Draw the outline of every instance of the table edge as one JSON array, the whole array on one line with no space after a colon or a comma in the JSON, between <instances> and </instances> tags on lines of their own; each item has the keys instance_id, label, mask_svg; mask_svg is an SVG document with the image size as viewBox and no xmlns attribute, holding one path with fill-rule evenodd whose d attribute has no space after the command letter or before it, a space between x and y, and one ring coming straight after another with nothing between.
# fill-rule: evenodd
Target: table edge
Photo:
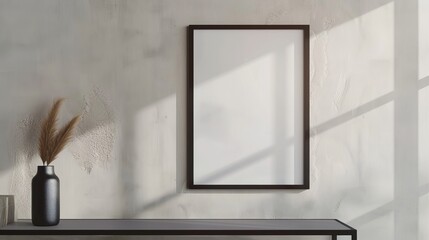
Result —
<instances>
[{"instance_id":1,"label":"table edge","mask_svg":"<svg viewBox=\"0 0 429 240\"><path fill-rule=\"evenodd\" d=\"M0 228L0 235L351 235L357 232L357 230L337 219L154 219L149 219L60 219L71 221L90 220L116 221L125 220L129 221L154 220L190 220L188 221L199 220L207 221L214 220L255 220L259 221L264 220L270 221L281 220L326 220L335 221L347 228L343 230L335 229L312 230L306 229L297 230L291 229L286 230L276 229L272 230L262 229L253 230L249 229L243 230L224 230L220 229L216 230L211 229L209 230L200 229L196 230L188 229L183 230L177 229L165 229L161 230L141 229L66 229L41 229L33 230L35 229L25 230ZM30 219L20 219L16 222L26 222L31 221Z\"/></svg>"}]
</instances>

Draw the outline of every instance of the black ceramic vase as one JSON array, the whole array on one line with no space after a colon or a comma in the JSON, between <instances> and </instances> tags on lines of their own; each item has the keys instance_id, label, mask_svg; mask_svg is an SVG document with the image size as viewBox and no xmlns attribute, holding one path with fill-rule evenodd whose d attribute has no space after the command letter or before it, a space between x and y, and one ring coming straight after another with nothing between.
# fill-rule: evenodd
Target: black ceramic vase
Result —
<instances>
[{"instance_id":1,"label":"black ceramic vase","mask_svg":"<svg viewBox=\"0 0 429 240\"><path fill-rule=\"evenodd\" d=\"M50 226L57 225L60 220L60 187L59 178L55 174L54 170L54 166L38 166L37 174L33 177L32 182L32 221L33 225L38 226Z\"/></svg>"}]
</instances>

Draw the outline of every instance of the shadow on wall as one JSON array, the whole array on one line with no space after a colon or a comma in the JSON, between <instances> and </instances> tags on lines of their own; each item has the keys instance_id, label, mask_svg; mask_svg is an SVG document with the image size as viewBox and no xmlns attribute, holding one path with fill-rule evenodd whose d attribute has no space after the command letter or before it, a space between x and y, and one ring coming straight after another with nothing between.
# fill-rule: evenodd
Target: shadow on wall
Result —
<instances>
[{"instance_id":1,"label":"shadow on wall","mask_svg":"<svg viewBox=\"0 0 429 240\"><path fill-rule=\"evenodd\" d=\"M185 150L186 136L186 118L185 114L186 110L183 106L186 106L186 91L182 90L177 92L177 164L177 180L176 193L173 192L162 197L158 200L154 201L140 209L146 209L150 206L157 206L173 198L183 192L189 193L198 192L213 193L226 192L222 190L196 191L186 189L186 154ZM330 4L324 3L317 7L326 8L320 11L329 13L335 21L335 24L327 18L322 21L316 20L311 22L312 37L316 34L320 33L350 20L356 18L392 1L390 0L383 0L381 1L367 1L365 4L356 2L350 3L341 2L341 7L346 11L338 11L338 8L332 8ZM239 163L227 169L223 169L211 177L215 178L250 164L254 163L274 149L266 149L251 155L247 158L239 161ZM349 113L339 118L335 118L321 125L312 128L312 135L324 129L323 131L338 125L353 118L357 117L355 109ZM389 96L383 97L377 101L366 104L357 110L363 113L368 110L375 108L374 105L380 106L390 101L392 97L390 93ZM256 191L249 191L243 190L243 193L253 193ZM359 14L356 14L356 9L360 9ZM225 68L224 71L230 71L230 68ZM240 65L235 65L234 69Z\"/></svg>"},{"instance_id":2,"label":"shadow on wall","mask_svg":"<svg viewBox=\"0 0 429 240\"><path fill-rule=\"evenodd\" d=\"M193 191L185 189L186 183L185 184L186 173L185 169L186 163L185 144L186 128L185 105L185 91L183 87L182 91L177 91L177 156L177 181L176 192L172 192L161 197L143 206L136 212L133 214L139 214L150 209L155 208L184 192L189 193L197 192L212 193L216 193L229 192L227 191ZM347 112L329 120L312 128L312 136L322 133L370 111L393 101L397 101L397 92L394 91ZM247 159L240 160L240 165L236 165L229 169L225 169L214 175L213 177L220 176L236 169L256 161L267 152L263 150L262 152L253 154ZM364 10L360 13L363 14L391 1L381 1L379 5L374 2L374 1L364 6L369 8L363 8ZM325 31L334 26L323 26L316 29ZM344 17L344 21L339 21L341 23L360 16L351 15L351 18ZM409 115L411 121L415 120L417 116ZM411 134L411 138L417 137L411 133ZM408 101L405 105L409 104L414 105ZM254 193L254 191L241 191L244 192L250 192ZM353 9L357 6L354 6L349 9ZM395 79L399 77L400 76L396 76ZM398 188L395 192L399 191ZM318 31L313 32L318 33Z\"/></svg>"},{"instance_id":3,"label":"shadow on wall","mask_svg":"<svg viewBox=\"0 0 429 240\"><path fill-rule=\"evenodd\" d=\"M186 163L185 150L186 148L184 144L186 142L185 137L186 121L184 105L185 107L185 91L177 91L177 152L177 188L176 192L172 192L161 197L141 207L135 214L139 214L148 210L158 207L164 203L176 197L181 193L218 193L231 192L220 190L194 191L185 189L186 184L185 179L186 173L185 169ZM396 92L391 92L376 99L327 121L312 128L312 136L314 136L351 120L361 115L395 100ZM251 155L247 158L240 161L240 164L235 165L230 168L224 169L211 177L215 178L224 174L228 174L229 172L252 163L269 153L270 149L268 149ZM375 8L391 1L385 1L379 5L374 2L364 6L369 7L372 3L374 8ZM325 29L322 31L329 30L329 27L335 27L333 26L323 26L316 30L315 32L319 32L318 30ZM248 193L263 192L265 191L249 191L244 190L239 192ZM373 8L363 8L369 11L373 10ZM362 14L366 13L364 10ZM353 9L355 6L350 9Z\"/></svg>"},{"instance_id":4,"label":"shadow on wall","mask_svg":"<svg viewBox=\"0 0 429 240\"><path fill-rule=\"evenodd\" d=\"M394 212L395 232L395 239L417 239L418 235L417 227L418 223L418 214L417 209L419 196L427 194L427 187L425 186L418 190L419 183L417 178L418 174L417 161L418 130L417 126L418 114L417 108L418 104L418 90L429 85L428 77L418 81L417 70L418 45L417 22L417 0L409 1L397 0L395 8L395 77L395 87L393 91L331 119L312 128L311 133L315 136L389 103L394 102L395 110L394 146L395 151L394 198L391 202L351 220L350 223L359 227L390 212ZM185 150L185 133L186 119L184 114L185 98L185 93L182 91L177 93L177 152L177 179L177 191L166 195L144 206L140 210L144 212L148 209L157 207L175 197L182 192L191 193L195 191L185 190ZM242 166L257 161L258 157L264 156L264 152L256 153L240 162ZM237 165L229 169L223 169L225 174L241 166ZM203 191L205 192L218 193L224 191ZM353 16L343 21L343 22L359 16ZM375 7L380 6L391 1L386 1ZM323 26L318 29L325 29ZM409 18L404 16L414 16Z\"/></svg>"},{"instance_id":5,"label":"shadow on wall","mask_svg":"<svg viewBox=\"0 0 429 240\"><path fill-rule=\"evenodd\" d=\"M395 239L400 240L405 239L416 240L418 235L417 227L419 215L417 209L419 196L427 195L427 185L419 189L417 161L418 130L417 126L418 114L418 91L429 85L428 77L418 81L417 68L418 47L417 18L417 0L395 0L395 87L394 91L331 119L312 128L312 136L315 136L344 123L363 114L393 101L395 105L395 172L394 176L395 186L394 199L385 205L373 210L353 219L349 223L361 226L393 210L395 218ZM176 191L165 195L145 205L138 207L138 211L132 212L124 210L124 217L131 217L157 207L184 192L189 193L202 192L185 190L186 170L186 118L185 113L186 83L184 70L177 70L182 74L176 84L176 89L159 86L154 86L159 91L153 92L147 91L148 97L137 106L124 107L130 111L137 112L141 109L171 95L176 92L176 126L177 136ZM359 1L346 2L342 1L340 8L333 8L328 2L317 6L325 9L320 12L337 14L342 13L336 19L335 24L339 24L349 21L390 2L391 1L367 1L363 3ZM128 166L122 172L124 194L125 202L137 206L135 193L132 189L134 175L128 170L133 168L133 157L128 154L138 147L124 144L121 148L120 156ZM161 52L159 56L154 58L148 69L152 74L144 79L158 79L162 77L172 78L160 67L162 59L170 56L166 53ZM329 21L321 21L313 18L311 23L313 36L334 27ZM160 37L178 40L174 33L179 35L182 40L176 42L170 47L166 47L166 52L173 47L179 45L180 50L185 47L185 28L179 28L169 35ZM122 133L132 139L134 122L130 118L120 121ZM244 166L255 161L267 152L262 151L254 154L239 162ZM24 146L30 146L34 139L34 132L24 132ZM92 130L98 120L88 122L84 129L81 129L78 137ZM172 63L179 69L186 69L185 60L172 58ZM34 154L34 149L25 148L16 150L17 153ZM237 169L238 165L215 174L213 178ZM13 166L2 161L1 172ZM113 119L108 117L99 121L109 124ZM221 193L230 191L202 191L208 193ZM144 80L148 87L155 84L148 80ZM169 80L167 84L174 85L175 81ZM35 113L34 122L36 122L39 113ZM166 46L171 43L161 39ZM357 15L355 9L361 9ZM345 9L340 12L336 9ZM43 106L44 110L48 104ZM184 51L181 56L185 56ZM125 51L131 50L121 49Z\"/></svg>"}]
</instances>

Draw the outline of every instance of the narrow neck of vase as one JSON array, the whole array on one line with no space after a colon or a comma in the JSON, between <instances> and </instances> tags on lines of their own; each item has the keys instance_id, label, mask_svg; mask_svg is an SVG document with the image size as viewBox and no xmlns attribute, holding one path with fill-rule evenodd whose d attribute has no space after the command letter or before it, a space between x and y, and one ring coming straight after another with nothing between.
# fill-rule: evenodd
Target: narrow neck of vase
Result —
<instances>
[{"instance_id":1,"label":"narrow neck of vase","mask_svg":"<svg viewBox=\"0 0 429 240\"><path fill-rule=\"evenodd\" d=\"M53 174L51 175L55 174L54 170L54 166L38 166L38 172L36 173L51 174Z\"/></svg>"}]
</instances>

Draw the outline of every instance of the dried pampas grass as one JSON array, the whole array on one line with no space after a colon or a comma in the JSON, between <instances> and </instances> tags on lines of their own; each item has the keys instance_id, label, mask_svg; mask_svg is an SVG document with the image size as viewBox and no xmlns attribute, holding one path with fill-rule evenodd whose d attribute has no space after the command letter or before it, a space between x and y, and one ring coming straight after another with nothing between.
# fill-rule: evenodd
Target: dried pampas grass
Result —
<instances>
[{"instance_id":1,"label":"dried pampas grass","mask_svg":"<svg viewBox=\"0 0 429 240\"><path fill-rule=\"evenodd\" d=\"M70 141L73 135L74 130L76 127L80 119L80 115L76 116L65 125L61 130L57 131L57 122L59 110L64 100L65 99L57 99L54 103L46 119L42 123L41 128L41 132L39 140L39 154L41 158L44 165L48 165L54 161L58 155Z\"/></svg>"}]
</instances>

